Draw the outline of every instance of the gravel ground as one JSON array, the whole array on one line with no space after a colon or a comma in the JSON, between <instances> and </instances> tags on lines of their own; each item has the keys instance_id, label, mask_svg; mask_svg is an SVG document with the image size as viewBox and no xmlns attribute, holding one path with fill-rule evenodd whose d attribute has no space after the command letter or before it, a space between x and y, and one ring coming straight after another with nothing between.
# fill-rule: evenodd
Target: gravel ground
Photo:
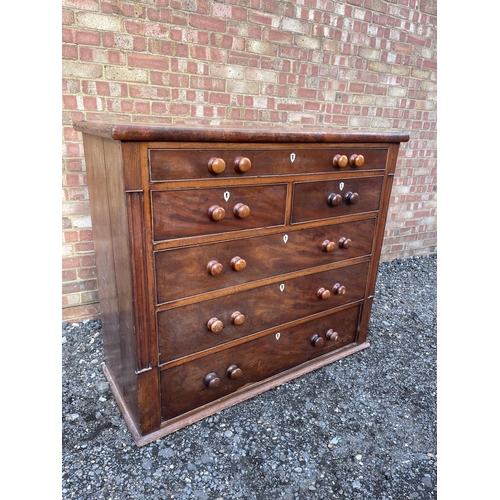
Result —
<instances>
[{"instance_id":1,"label":"gravel ground","mask_svg":"<svg viewBox=\"0 0 500 500\"><path fill-rule=\"evenodd\" d=\"M322 368L140 448L136 447L114 400L101 368L103 361L101 323L97 320L62 325L63 372L62 411L62 499L148 499L243 499L247 500L296 499L355 499L371 500L437 499L436 336L437 332L436 277L437 255L430 255L380 264L369 335L370 348Z\"/></svg>"}]
</instances>

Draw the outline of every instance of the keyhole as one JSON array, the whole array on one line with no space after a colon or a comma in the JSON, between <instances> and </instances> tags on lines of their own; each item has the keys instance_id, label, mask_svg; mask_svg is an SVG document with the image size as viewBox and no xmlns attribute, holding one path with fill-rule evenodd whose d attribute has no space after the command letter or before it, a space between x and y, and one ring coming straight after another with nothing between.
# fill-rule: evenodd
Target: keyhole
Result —
<instances>
[{"instance_id":1,"label":"keyhole","mask_svg":"<svg viewBox=\"0 0 500 500\"><path fill-rule=\"evenodd\" d=\"M229 200L230 196L230 192L229 191L225 191L223 196L225 201L227 202Z\"/></svg>"},{"instance_id":2,"label":"keyhole","mask_svg":"<svg viewBox=\"0 0 500 500\"><path fill-rule=\"evenodd\" d=\"M279 340L280 338L280 334L281 336L280 332L277 332L276 335L276 340Z\"/></svg>"},{"instance_id":3,"label":"keyhole","mask_svg":"<svg viewBox=\"0 0 500 500\"><path fill-rule=\"evenodd\" d=\"M285 287L285 286L284 284L280 284L279 288L281 292L283 292Z\"/></svg>"},{"instance_id":4,"label":"keyhole","mask_svg":"<svg viewBox=\"0 0 500 500\"><path fill-rule=\"evenodd\" d=\"M291 153L290 158L291 162L293 163L295 159L296 156L295 153Z\"/></svg>"},{"instance_id":5,"label":"keyhole","mask_svg":"<svg viewBox=\"0 0 500 500\"><path fill-rule=\"evenodd\" d=\"M286 244L288 240L288 236L286 233L283 237L283 240L285 244Z\"/></svg>"},{"instance_id":6,"label":"keyhole","mask_svg":"<svg viewBox=\"0 0 500 500\"><path fill-rule=\"evenodd\" d=\"M344 182L341 182L339 186L340 191L342 191L344 187Z\"/></svg>"}]
</instances>

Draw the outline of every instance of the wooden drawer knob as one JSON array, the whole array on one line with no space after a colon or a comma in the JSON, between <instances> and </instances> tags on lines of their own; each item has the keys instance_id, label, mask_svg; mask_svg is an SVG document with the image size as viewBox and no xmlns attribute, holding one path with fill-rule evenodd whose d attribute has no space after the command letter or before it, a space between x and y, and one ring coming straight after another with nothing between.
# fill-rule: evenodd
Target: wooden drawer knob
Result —
<instances>
[{"instance_id":1,"label":"wooden drawer knob","mask_svg":"<svg viewBox=\"0 0 500 500\"><path fill-rule=\"evenodd\" d=\"M235 170L241 173L244 173L250 170L252 165L250 159L246 157L237 157L234 162L234 166Z\"/></svg>"},{"instance_id":2,"label":"wooden drawer knob","mask_svg":"<svg viewBox=\"0 0 500 500\"><path fill-rule=\"evenodd\" d=\"M346 292L346 287L337 283L332 287L332 289L333 293L337 295L344 295Z\"/></svg>"},{"instance_id":3,"label":"wooden drawer knob","mask_svg":"<svg viewBox=\"0 0 500 500\"><path fill-rule=\"evenodd\" d=\"M236 365L232 365L228 367L227 371L227 375L230 379L234 380L239 378L243 376L243 373L241 369Z\"/></svg>"},{"instance_id":4,"label":"wooden drawer knob","mask_svg":"<svg viewBox=\"0 0 500 500\"><path fill-rule=\"evenodd\" d=\"M338 206L341 204L342 200L342 196L339 194L331 193L328 197L327 201L330 206Z\"/></svg>"},{"instance_id":5,"label":"wooden drawer knob","mask_svg":"<svg viewBox=\"0 0 500 500\"><path fill-rule=\"evenodd\" d=\"M208 164L208 168L211 173L217 174L221 173L225 170L226 166L226 165L225 161L221 158L214 157L209 160Z\"/></svg>"},{"instance_id":6,"label":"wooden drawer knob","mask_svg":"<svg viewBox=\"0 0 500 500\"><path fill-rule=\"evenodd\" d=\"M353 205L359 202L359 195L358 193L349 191L349 192L346 193L345 198L346 203Z\"/></svg>"},{"instance_id":7,"label":"wooden drawer knob","mask_svg":"<svg viewBox=\"0 0 500 500\"><path fill-rule=\"evenodd\" d=\"M245 269L246 267L246 261L238 256L234 256L230 263L232 265L231 266L235 271L239 272Z\"/></svg>"},{"instance_id":8,"label":"wooden drawer knob","mask_svg":"<svg viewBox=\"0 0 500 500\"><path fill-rule=\"evenodd\" d=\"M239 311L235 311L231 316L232 323L237 326L241 326L245 321L246 319L244 315L240 312Z\"/></svg>"},{"instance_id":9,"label":"wooden drawer knob","mask_svg":"<svg viewBox=\"0 0 500 500\"><path fill-rule=\"evenodd\" d=\"M321 347L324 343L324 339L320 336L318 334L314 334L311 338L310 340L311 344L315 347Z\"/></svg>"},{"instance_id":10,"label":"wooden drawer knob","mask_svg":"<svg viewBox=\"0 0 500 500\"><path fill-rule=\"evenodd\" d=\"M217 374L214 372L212 372L207 375L206 376L204 380L205 385L211 389L214 389L219 386L219 385L221 381Z\"/></svg>"},{"instance_id":11,"label":"wooden drawer knob","mask_svg":"<svg viewBox=\"0 0 500 500\"><path fill-rule=\"evenodd\" d=\"M208 210L209 217L213 220L215 221L219 221L225 218L225 209L217 205L212 205Z\"/></svg>"},{"instance_id":12,"label":"wooden drawer knob","mask_svg":"<svg viewBox=\"0 0 500 500\"><path fill-rule=\"evenodd\" d=\"M221 274L223 270L223 265L219 262L216 260L211 260L207 265L207 269L210 274L214 276L217 276Z\"/></svg>"},{"instance_id":13,"label":"wooden drawer knob","mask_svg":"<svg viewBox=\"0 0 500 500\"><path fill-rule=\"evenodd\" d=\"M336 167L340 167L342 168L348 165L348 160L347 156L338 154L334 156L333 161L333 165Z\"/></svg>"},{"instance_id":14,"label":"wooden drawer knob","mask_svg":"<svg viewBox=\"0 0 500 500\"><path fill-rule=\"evenodd\" d=\"M236 216L242 219L247 217L250 213L250 208L246 205L242 203L237 203L234 208L233 211L235 215Z\"/></svg>"},{"instance_id":15,"label":"wooden drawer knob","mask_svg":"<svg viewBox=\"0 0 500 500\"><path fill-rule=\"evenodd\" d=\"M207 328L214 333L218 333L222 330L224 326L222 322L216 317L212 317L207 323Z\"/></svg>"},{"instance_id":16,"label":"wooden drawer knob","mask_svg":"<svg viewBox=\"0 0 500 500\"><path fill-rule=\"evenodd\" d=\"M337 340L339 336L338 332L334 331L333 329L329 329L326 333L326 338L330 341L335 341Z\"/></svg>"},{"instance_id":17,"label":"wooden drawer knob","mask_svg":"<svg viewBox=\"0 0 500 500\"><path fill-rule=\"evenodd\" d=\"M339 247L347 249L349 248L352 242L351 239L345 237L341 237L339 241Z\"/></svg>"},{"instance_id":18,"label":"wooden drawer knob","mask_svg":"<svg viewBox=\"0 0 500 500\"><path fill-rule=\"evenodd\" d=\"M329 298L331 294L329 290L323 287L321 287L317 292L317 296L323 300L325 300Z\"/></svg>"},{"instance_id":19,"label":"wooden drawer knob","mask_svg":"<svg viewBox=\"0 0 500 500\"><path fill-rule=\"evenodd\" d=\"M326 252L331 252L335 250L336 246L335 242L328 240L324 240L322 244L322 250Z\"/></svg>"},{"instance_id":20,"label":"wooden drawer knob","mask_svg":"<svg viewBox=\"0 0 500 500\"><path fill-rule=\"evenodd\" d=\"M361 155L354 154L350 156L349 160L349 164L352 166L359 167L363 165L364 163L364 157Z\"/></svg>"}]
</instances>

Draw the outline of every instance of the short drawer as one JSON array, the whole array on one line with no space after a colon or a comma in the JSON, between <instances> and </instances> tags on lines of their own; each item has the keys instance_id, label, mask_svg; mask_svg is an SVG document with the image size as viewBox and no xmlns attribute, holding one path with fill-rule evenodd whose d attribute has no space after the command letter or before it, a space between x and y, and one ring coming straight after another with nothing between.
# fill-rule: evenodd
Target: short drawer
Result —
<instances>
[{"instance_id":1,"label":"short drawer","mask_svg":"<svg viewBox=\"0 0 500 500\"><path fill-rule=\"evenodd\" d=\"M258 382L305 362L349 344L355 342L360 308L356 306L340 312L330 315L253 340L162 371L160 376L161 390L161 410L163 420L168 420L234 392L246 385Z\"/></svg>"},{"instance_id":2,"label":"short drawer","mask_svg":"<svg viewBox=\"0 0 500 500\"><path fill-rule=\"evenodd\" d=\"M202 235L215 234L255 228L277 226L284 225L287 184L275 184L271 185L244 186L225 188L214 188L152 191L152 204L154 237L155 241Z\"/></svg>"},{"instance_id":3,"label":"short drawer","mask_svg":"<svg viewBox=\"0 0 500 500\"><path fill-rule=\"evenodd\" d=\"M159 359L161 364L262 331L359 300L364 297L369 262L362 263L291 279L187 305L161 311L157 313L159 345Z\"/></svg>"},{"instance_id":4,"label":"short drawer","mask_svg":"<svg viewBox=\"0 0 500 500\"><path fill-rule=\"evenodd\" d=\"M296 223L337 217L379 210L383 180L382 176L370 177L353 178L316 182L300 182L294 183L293 192L292 223Z\"/></svg>"},{"instance_id":5,"label":"short drawer","mask_svg":"<svg viewBox=\"0 0 500 500\"><path fill-rule=\"evenodd\" d=\"M250 282L269 277L301 270L357 257L370 255L373 241L375 218L310 229L299 230L259 237L243 238L193 247L171 249L160 251L155 254L157 293L157 302L162 303L177 299Z\"/></svg>"},{"instance_id":6,"label":"short drawer","mask_svg":"<svg viewBox=\"0 0 500 500\"><path fill-rule=\"evenodd\" d=\"M345 171L383 170L386 165L388 148L347 147L303 148L292 145L277 149L256 149L249 144L249 148L230 149L149 149L150 178L152 182L196 179L241 177L305 173L319 173Z\"/></svg>"}]
</instances>

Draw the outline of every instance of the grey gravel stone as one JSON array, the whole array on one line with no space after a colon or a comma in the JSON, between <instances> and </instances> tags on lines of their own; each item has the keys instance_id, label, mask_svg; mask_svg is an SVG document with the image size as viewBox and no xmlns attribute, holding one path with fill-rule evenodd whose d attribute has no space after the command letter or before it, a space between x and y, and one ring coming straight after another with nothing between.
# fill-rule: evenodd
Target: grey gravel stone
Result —
<instances>
[{"instance_id":1,"label":"grey gravel stone","mask_svg":"<svg viewBox=\"0 0 500 500\"><path fill-rule=\"evenodd\" d=\"M437 499L436 461L436 255L430 255L380 264L369 334L369 348L228 409L143 447L137 448L117 407L101 368L103 361L101 325L99 320L63 324L62 336L67 340L62 345L63 376L62 405L62 498L84 500L179 500L202 499L210 500L329 499L370 500Z\"/></svg>"}]
</instances>

